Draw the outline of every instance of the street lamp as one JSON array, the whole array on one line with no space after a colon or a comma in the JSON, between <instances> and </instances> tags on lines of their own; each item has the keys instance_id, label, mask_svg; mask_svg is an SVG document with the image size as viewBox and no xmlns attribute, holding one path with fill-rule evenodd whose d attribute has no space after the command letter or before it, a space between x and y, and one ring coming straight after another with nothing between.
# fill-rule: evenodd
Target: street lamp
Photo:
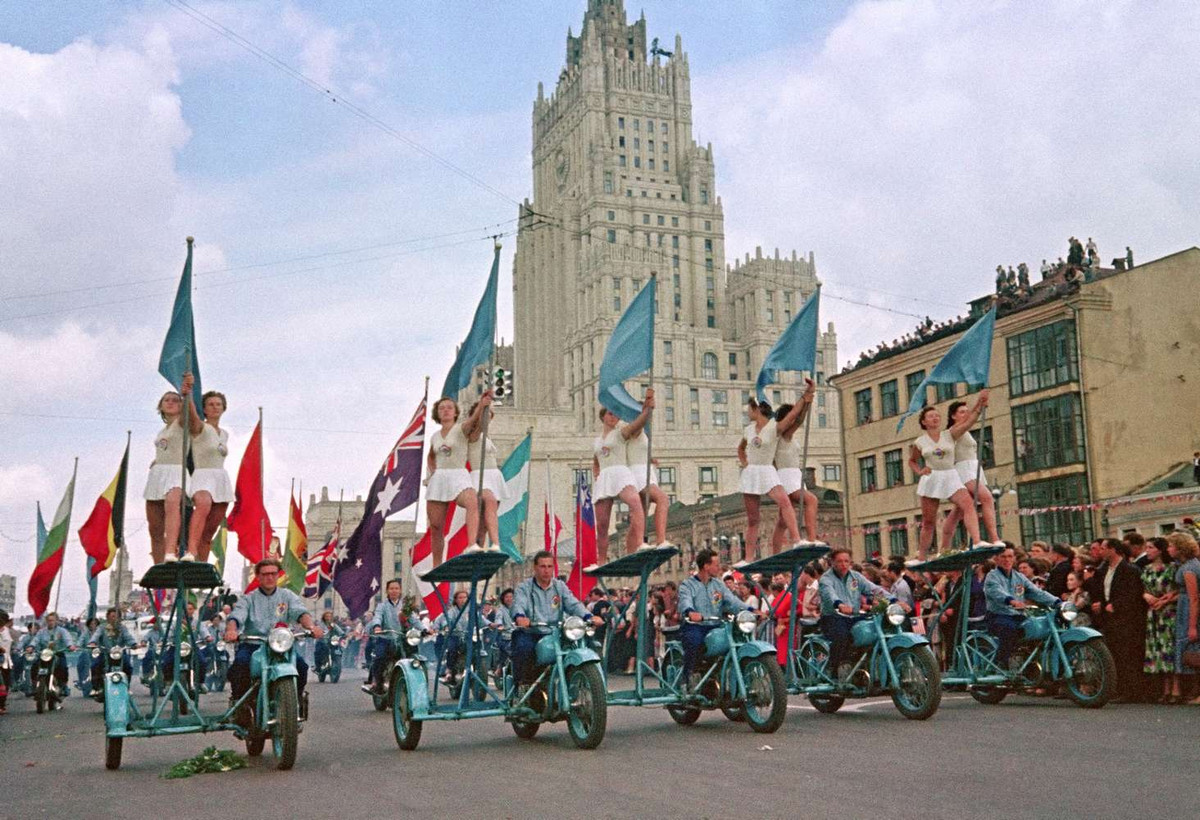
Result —
<instances>
[{"instance_id":1,"label":"street lamp","mask_svg":"<svg viewBox=\"0 0 1200 820\"><path fill-rule=\"evenodd\" d=\"M1002 519L1000 513L1000 500L1003 495L1016 495L1015 484L1009 483L1002 483L989 488L991 494L994 500L994 506L996 518L997 533L1002 536Z\"/></svg>"}]
</instances>

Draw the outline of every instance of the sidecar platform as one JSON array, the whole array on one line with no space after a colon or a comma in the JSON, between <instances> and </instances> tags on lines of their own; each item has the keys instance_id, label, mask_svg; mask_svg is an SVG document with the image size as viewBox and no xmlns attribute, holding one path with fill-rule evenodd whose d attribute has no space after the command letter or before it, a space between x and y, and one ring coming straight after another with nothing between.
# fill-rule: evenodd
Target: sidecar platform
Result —
<instances>
[{"instance_id":1,"label":"sidecar platform","mask_svg":"<svg viewBox=\"0 0 1200 820\"><path fill-rule=\"evenodd\" d=\"M964 571L975 565L990 559L1002 552L1006 548L1001 546L980 547L937 557L909 568L916 572L933 572Z\"/></svg>"},{"instance_id":2,"label":"sidecar platform","mask_svg":"<svg viewBox=\"0 0 1200 820\"><path fill-rule=\"evenodd\" d=\"M181 587L189 589L212 589L223 585L224 581L212 564L195 561L178 561L154 565L145 574L139 582L140 586L151 589L177 589Z\"/></svg>"},{"instance_id":3,"label":"sidecar platform","mask_svg":"<svg viewBox=\"0 0 1200 820\"><path fill-rule=\"evenodd\" d=\"M754 573L769 574L784 572L794 572L798 567L802 568L813 561L827 554L831 549L829 545L822 543L815 543L808 545L799 546L736 568L745 575Z\"/></svg>"},{"instance_id":4,"label":"sidecar platform","mask_svg":"<svg viewBox=\"0 0 1200 820\"><path fill-rule=\"evenodd\" d=\"M460 555L449 559L437 567L432 569L420 576L422 580L432 583L455 582L471 582L490 578L511 558L501 551L480 551Z\"/></svg>"},{"instance_id":5,"label":"sidecar platform","mask_svg":"<svg viewBox=\"0 0 1200 820\"><path fill-rule=\"evenodd\" d=\"M596 578L617 578L640 577L644 573L649 574L669 560L679 554L679 550L674 547L657 547L653 549L640 550L609 562L590 572L584 572L588 576Z\"/></svg>"}]
</instances>

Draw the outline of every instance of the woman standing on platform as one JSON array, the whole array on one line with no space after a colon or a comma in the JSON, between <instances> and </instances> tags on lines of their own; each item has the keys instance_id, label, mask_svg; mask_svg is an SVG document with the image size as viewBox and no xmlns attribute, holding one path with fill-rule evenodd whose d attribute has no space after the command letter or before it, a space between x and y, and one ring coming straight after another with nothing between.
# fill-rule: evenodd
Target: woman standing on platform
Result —
<instances>
[{"instance_id":1,"label":"woman standing on platform","mask_svg":"<svg viewBox=\"0 0 1200 820\"><path fill-rule=\"evenodd\" d=\"M973 501L977 499L984 526L992 543L1000 543L996 520L996 506L987 483L986 477L979 465L978 446L971 432L966 432L954 442L955 468ZM956 505L943 522L942 541L945 545L952 543L954 532L962 517ZM947 428L951 427L971 413L965 401L954 401L949 407L947 415Z\"/></svg>"},{"instance_id":2,"label":"woman standing on platform","mask_svg":"<svg viewBox=\"0 0 1200 820\"><path fill-rule=\"evenodd\" d=\"M148 528L151 541L152 558L155 564L177 560L182 511L182 473L184 462L183 442L184 432L181 423L183 404L180 392L167 391L160 399L156 409L165 425L155 438L156 453L150 469L144 493ZM194 381L191 373L184 373L181 395L190 395ZM202 432L201 425L192 425L191 433L195 435Z\"/></svg>"},{"instance_id":3,"label":"woman standing on platform","mask_svg":"<svg viewBox=\"0 0 1200 820\"><path fill-rule=\"evenodd\" d=\"M649 489L646 496L645 515L648 520L650 513L650 503L654 505L655 521L656 546L661 547L671 546L666 537L668 518L669 499L659 485L658 468L656 464L649 464L649 436L642 430L626 441L626 453L627 465L631 471L635 489L641 498L647 487L647 474L649 474Z\"/></svg>"},{"instance_id":4,"label":"woman standing on platform","mask_svg":"<svg viewBox=\"0 0 1200 820\"><path fill-rule=\"evenodd\" d=\"M229 503L234 500L234 489L224 465L228 450L228 431L220 428L219 420L228 407L224 393L209 391L201 398L205 415L201 421L192 403L188 403L193 431L200 423L200 431L192 442L194 469L188 488L193 504L193 511L189 529L188 553L183 560L208 560L212 539L225 515Z\"/></svg>"},{"instance_id":5,"label":"woman standing on platform","mask_svg":"<svg viewBox=\"0 0 1200 820\"><path fill-rule=\"evenodd\" d=\"M630 423L622 426L616 414L602 407L599 414L602 425L601 434L594 440L593 471L594 481L593 492L596 520L596 538L598 563L602 565L608 561L609 524L614 500L618 498L629 507L629 523L626 539L627 552L644 546L645 517L640 497L636 489L636 481L628 465L627 448L629 440L641 433L655 405L653 389L648 389L641 413Z\"/></svg>"},{"instance_id":6,"label":"woman standing on platform","mask_svg":"<svg viewBox=\"0 0 1200 820\"><path fill-rule=\"evenodd\" d=\"M817 497L805 488L802 446L793 436L804 423L810 411L816 385L811 379L806 379L807 387L801 400L802 408L794 423L785 428L780 424L779 431L779 441L774 461L784 491L791 501L799 503L805 527L805 534L809 542L817 541ZM777 553L783 547L786 530L783 518L778 516L771 539L772 550ZM781 423L789 414L794 406L790 404L783 404L775 412L776 421Z\"/></svg>"},{"instance_id":7,"label":"woman standing on platform","mask_svg":"<svg viewBox=\"0 0 1200 820\"><path fill-rule=\"evenodd\" d=\"M482 423L468 436L468 462L470 466L472 487L478 492L479 480L478 472L482 464L484 485L479 501L483 509L483 518L485 533L479 533L479 541L483 543L485 534L492 548L499 548L498 521L498 507L505 494L505 483L499 468L495 443L490 437L486 442L486 456L482 451ZM469 416L473 417L477 415L479 401L469 409ZM489 420L494 417L494 411L489 407Z\"/></svg>"},{"instance_id":8,"label":"woman standing on platform","mask_svg":"<svg viewBox=\"0 0 1200 820\"><path fill-rule=\"evenodd\" d=\"M794 509L782 485L779 474L774 465L778 444L778 431L780 427L786 429L794 425L806 403L801 400L778 423L774 418L769 404L751 398L747 404L749 421L737 449L737 457L742 470L739 482L747 515L746 545L757 557L761 496L766 495L777 505L791 542L797 544L800 540Z\"/></svg>"},{"instance_id":9,"label":"woman standing on platform","mask_svg":"<svg viewBox=\"0 0 1200 820\"><path fill-rule=\"evenodd\" d=\"M966 434L988 402L988 392L985 388L970 410L962 414L945 430L941 430L941 416L936 407L928 406L919 413L919 425L925 431L910 447L909 466L919 478L917 492L920 499L922 516L918 555L918 561L924 561L934 537L939 504L947 499L953 503L966 526L972 545L980 545L980 534L975 506L955 466L955 445L960 438Z\"/></svg>"},{"instance_id":10,"label":"woman standing on platform","mask_svg":"<svg viewBox=\"0 0 1200 820\"><path fill-rule=\"evenodd\" d=\"M483 411L492 404L492 391L485 392L468 418L459 423L459 407L454 399L445 396L436 402L432 412L433 420L440 424L440 428L432 435L428 456L427 501L427 515L434 567L442 564L445 548L445 521L449 503L453 502L463 509L466 517L467 541L470 546L476 544L478 529L478 501L467 466L468 439L478 428Z\"/></svg>"}]
</instances>

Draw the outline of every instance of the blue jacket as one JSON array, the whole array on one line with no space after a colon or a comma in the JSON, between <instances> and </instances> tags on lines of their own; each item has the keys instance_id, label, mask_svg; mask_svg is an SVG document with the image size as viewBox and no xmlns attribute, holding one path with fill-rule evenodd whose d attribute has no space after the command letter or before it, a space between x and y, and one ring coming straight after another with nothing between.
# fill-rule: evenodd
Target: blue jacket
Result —
<instances>
[{"instance_id":1,"label":"blue jacket","mask_svg":"<svg viewBox=\"0 0 1200 820\"><path fill-rule=\"evenodd\" d=\"M544 589L538 585L535 578L528 578L516 587L512 612L513 619L523 616L534 622L554 624L558 622L565 613L587 619L591 616L586 608L574 595L564 582L556 578L552 579L548 588Z\"/></svg>"},{"instance_id":2,"label":"blue jacket","mask_svg":"<svg viewBox=\"0 0 1200 820\"><path fill-rule=\"evenodd\" d=\"M998 567L990 571L984 579L984 593L987 603L987 612L1021 617L1025 613L1011 606L1011 602L1031 600L1048 607L1055 607L1060 603L1057 598L1034 585L1030 580L1014 569L1006 573Z\"/></svg>"},{"instance_id":3,"label":"blue jacket","mask_svg":"<svg viewBox=\"0 0 1200 820\"><path fill-rule=\"evenodd\" d=\"M897 599L882 587L871 582L860 573L850 569L844 578L839 578L834 570L830 569L821 576L818 583L822 615L830 615L837 614L837 607L842 604L848 604L855 615L861 611L863 597L886 597L893 602Z\"/></svg>"},{"instance_id":4,"label":"blue jacket","mask_svg":"<svg viewBox=\"0 0 1200 820\"><path fill-rule=\"evenodd\" d=\"M376 607L372 617L366 626L369 633L377 627L387 630L393 630L400 634L406 630L403 624L402 613L405 599L401 598L394 604L385 597Z\"/></svg>"},{"instance_id":5,"label":"blue jacket","mask_svg":"<svg viewBox=\"0 0 1200 820\"><path fill-rule=\"evenodd\" d=\"M685 579L679 586L678 595L678 610L685 623L690 612L698 612L703 618L716 618L724 614L751 609L729 589L720 578L711 577L707 583L701 582L697 574Z\"/></svg>"}]
</instances>

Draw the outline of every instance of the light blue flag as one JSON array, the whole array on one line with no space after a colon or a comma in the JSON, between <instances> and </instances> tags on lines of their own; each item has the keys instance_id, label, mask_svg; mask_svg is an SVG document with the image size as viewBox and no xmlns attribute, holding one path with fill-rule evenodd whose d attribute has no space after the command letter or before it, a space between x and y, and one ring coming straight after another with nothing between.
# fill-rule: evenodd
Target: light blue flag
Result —
<instances>
[{"instance_id":1,"label":"light blue flag","mask_svg":"<svg viewBox=\"0 0 1200 820\"><path fill-rule=\"evenodd\" d=\"M642 412L641 402L633 398L624 387L624 381L652 369L653 355L656 277L652 276L648 285L643 288L632 301L614 329L601 364L598 383L598 396L600 404L626 422L632 422Z\"/></svg>"},{"instance_id":2,"label":"light blue flag","mask_svg":"<svg viewBox=\"0 0 1200 820\"><path fill-rule=\"evenodd\" d=\"M174 304L170 325L160 354L159 372L177 390L182 382L184 373L190 370L194 377L194 383L192 399L198 413L203 416L201 377L196 347L192 301L191 297L193 244L189 236L187 246L187 256Z\"/></svg>"},{"instance_id":3,"label":"light blue flag","mask_svg":"<svg viewBox=\"0 0 1200 820\"><path fill-rule=\"evenodd\" d=\"M36 538L36 557L40 560L41 553L44 545L48 537L48 531L44 521L40 507L40 502L37 502Z\"/></svg>"},{"instance_id":4,"label":"light blue flag","mask_svg":"<svg viewBox=\"0 0 1200 820\"><path fill-rule=\"evenodd\" d=\"M469 385L473 370L480 365L488 363L492 356L496 331L496 307L500 254L500 246L496 245L492 267L484 293L475 313L470 331L458 351L456 359L447 375L441 396L456 398L461 390Z\"/></svg>"},{"instance_id":5,"label":"light blue flag","mask_svg":"<svg viewBox=\"0 0 1200 820\"><path fill-rule=\"evenodd\" d=\"M994 306L971 327L947 353L913 393L908 410L901 417L897 426L897 432L901 429L906 418L919 412L926 403L926 389L929 384L953 384L964 382L970 385L988 386L996 310Z\"/></svg>"},{"instance_id":6,"label":"light blue flag","mask_svg":"<svg viewBox=\"0 0 1200 820\"><path fill-rule=\"evenodd\" d=\"M780 371L815 371L816 350L819 330L819 312L820 290L819 286L767 354L757 378L757 394L760 401L767 402L765 389L768 384L776 383Z\"/></svg>"},{"instance_id":7,"label":"light blue flag","mask_svg":"<svg viewBox=\"0 0 1200 820\"><path fill-rule=\"evenodd\" d=\"M532 434L528 434L517 446L500 468L505 484L505 497L500 501L498 511L498 526L501 550L517 562L522 561L522 554L516 540L521 526L525 521L528 504L529 488L529 468L531 457Z\"/></svg>"},{"instance_id":8,"label":"light blue flag","mask_svg":"<svg viewBox=\"0 0 1200 820\"><path fill-rule=\"evenodd\" d=\"M98 578L92 575L92 569L97 560L89 555L86 562L87 568L86 576L89 588L89 600L87 616L88 619L95 617L97 606L96 600L97 596Z\"/></svg>"}]
</instances>

